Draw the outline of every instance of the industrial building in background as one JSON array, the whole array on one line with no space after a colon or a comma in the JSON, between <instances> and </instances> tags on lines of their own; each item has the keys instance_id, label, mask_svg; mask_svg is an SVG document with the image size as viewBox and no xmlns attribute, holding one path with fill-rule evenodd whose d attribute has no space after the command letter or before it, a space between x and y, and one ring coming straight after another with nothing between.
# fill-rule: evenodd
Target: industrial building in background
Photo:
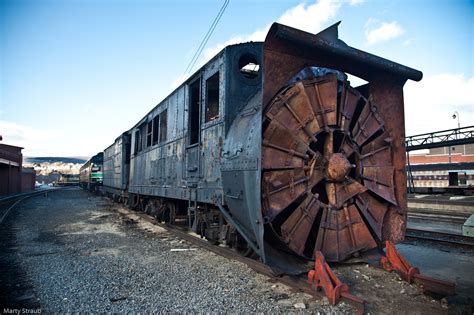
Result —
<instances>
[{"instance_id":1,"label":"industrial building in background","mask_svg":"<svg viewBox=\"0 0 474 315\"><path fill-rule=\"evenodd\" d=\"M464 195L472 195L474 192L474 125L460 128L440 131L406 137L407 163L407 175L409 192L416 193L450 193ZM429 150L429 153L423 152L415 153L418 150Z\"/></svg>"},{"instance_id":2,"label":"industrial building in background","mask_svg":"<svg viewBox=\"0 0 474 315\"><path fill-rule=\"evenodd\" d=\"M0 144L0 196L5 196L17 194L34 190L35 188L35 173L33 169L29 168L23 168L22 164L23 158L21 151L23 148L21 147L3 144Z\"/></svg>"}]
</instances>

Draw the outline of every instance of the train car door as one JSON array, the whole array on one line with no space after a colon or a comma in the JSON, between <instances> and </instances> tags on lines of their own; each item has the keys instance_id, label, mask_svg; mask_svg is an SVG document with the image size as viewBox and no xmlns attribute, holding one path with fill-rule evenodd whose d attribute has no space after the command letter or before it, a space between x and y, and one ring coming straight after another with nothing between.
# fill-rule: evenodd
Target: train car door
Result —
<instances>
[{"instance_id":1,"label":"train car door","mask_svg":"<svg viewBox=\"0 0 474 315\"><path fill-rule=\"evenodd\" d=\"M199 78L189 85L189 97L188 120L188 135L186 151L186 174L188 185L189 187L196 186L199 179L200 169L200 144L201 114L201 79Z\"/></svg>"},{"instance_id":2,"label":"train car door","mask_svg":"<svg viewBox=\"0 0 474 315\"><path fill-rule=\"evenodd\" d=\"M459 181L458 180L458 172L450 172L448 173L449 175L449 186L458 186Z\"/></svg>"},{"instance_id":3,"label":"train car door","mask_svg":"<svg viewBox=\"0 0 474 315\"><path fill-rule=\"evenodd\" d=\"M200 148L201 112L201 101L202 97L201 90L201 78L198 78L189 85L189 96L188 119L188 135L186 151L186 173L188 192L188 224L190 229L195 221L197 208L198 196L198 186L200 171Z\"/></svg>"}]
</instances>

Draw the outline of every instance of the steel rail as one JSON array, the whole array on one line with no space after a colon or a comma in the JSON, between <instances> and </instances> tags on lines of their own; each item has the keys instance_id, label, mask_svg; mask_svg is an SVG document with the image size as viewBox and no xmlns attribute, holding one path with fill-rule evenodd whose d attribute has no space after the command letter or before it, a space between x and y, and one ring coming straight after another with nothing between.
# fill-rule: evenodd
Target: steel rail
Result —
<instances>
[{"instance_id":1,"label":"steel rail","mask_svg":"<svg viewBox=\"0 0 474 315\"><path fill-rule=\"evenodd\" d=\"M4 221L7 217L12 209L18 204L22 201L31 197L34 196L46 193L47 194L48 192L60 190L62 188L56 188L54 189L46 189L12 196L8 196L1 199L0 200L0 204L5 204L4 206L0 206L0 215L1 213L0 222L0 226Z\"/></svg>"},{"instance_id":2,"label":"steel rail","mask_svg":"<svg viewBox=\"0 0 474 315\"><path fill-rule=\"evenodd\" d=\"M470 249L474 249L474 238L466 236L461 235L457 235L443 232L438 232L418 229L408 228L406 230L406 238L411 239L419 239L423 240L432 241L438 243L449 244L447 245L453 246L464 247Z\"/></svg>"}]
</instances>

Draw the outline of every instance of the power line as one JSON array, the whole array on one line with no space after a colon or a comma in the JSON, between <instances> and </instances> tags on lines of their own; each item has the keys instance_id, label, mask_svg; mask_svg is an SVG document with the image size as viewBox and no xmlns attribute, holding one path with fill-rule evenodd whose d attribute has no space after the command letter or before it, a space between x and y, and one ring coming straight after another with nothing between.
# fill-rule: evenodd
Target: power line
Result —
<instances>
[{"instance_id":1,"label":"power line","mask_svg":"<svg viewBox=\"0 0 474 315\"><path fill-rule=\"evenodd\" d=\"M201 42L201 43L193 57L184 72L184 75L188 73L192 70L203 50L213 32L217 25L220 19L229 3L230 0L225 0L225 1L206 34Z\"/></svg>"}]
</instances>

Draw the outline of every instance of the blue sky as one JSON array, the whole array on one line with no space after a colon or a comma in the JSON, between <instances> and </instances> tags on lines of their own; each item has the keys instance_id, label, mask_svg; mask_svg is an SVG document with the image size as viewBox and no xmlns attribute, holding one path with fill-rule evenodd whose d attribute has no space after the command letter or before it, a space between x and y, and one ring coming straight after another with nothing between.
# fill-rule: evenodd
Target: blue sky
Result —
<instances>
[{"instance_id":1,"label":"blue sky","mask_svg":"<svg viewBox=\"0 0 474 315\"><path fill-rule=\"evenodd\" d=\"M3 137L3 143L24 146L24 156L88 156L104 149L122 132L130 128L163 98L171 92L182 79L186 67L224 1L78 0L0 0L0 133ZM461 126L474 125L474 1L407 1L321 0L315 1L231 0L194 70L226 44L251 40L262 40L269 25L276 21L315 33L340 20L339 37L350 45L423 71L424 77L421 82L408 82L405 86L406 133L409 135L457 127L457 121L450 118L455 111L459 112Z\"/></svg>"}]
</instances>

